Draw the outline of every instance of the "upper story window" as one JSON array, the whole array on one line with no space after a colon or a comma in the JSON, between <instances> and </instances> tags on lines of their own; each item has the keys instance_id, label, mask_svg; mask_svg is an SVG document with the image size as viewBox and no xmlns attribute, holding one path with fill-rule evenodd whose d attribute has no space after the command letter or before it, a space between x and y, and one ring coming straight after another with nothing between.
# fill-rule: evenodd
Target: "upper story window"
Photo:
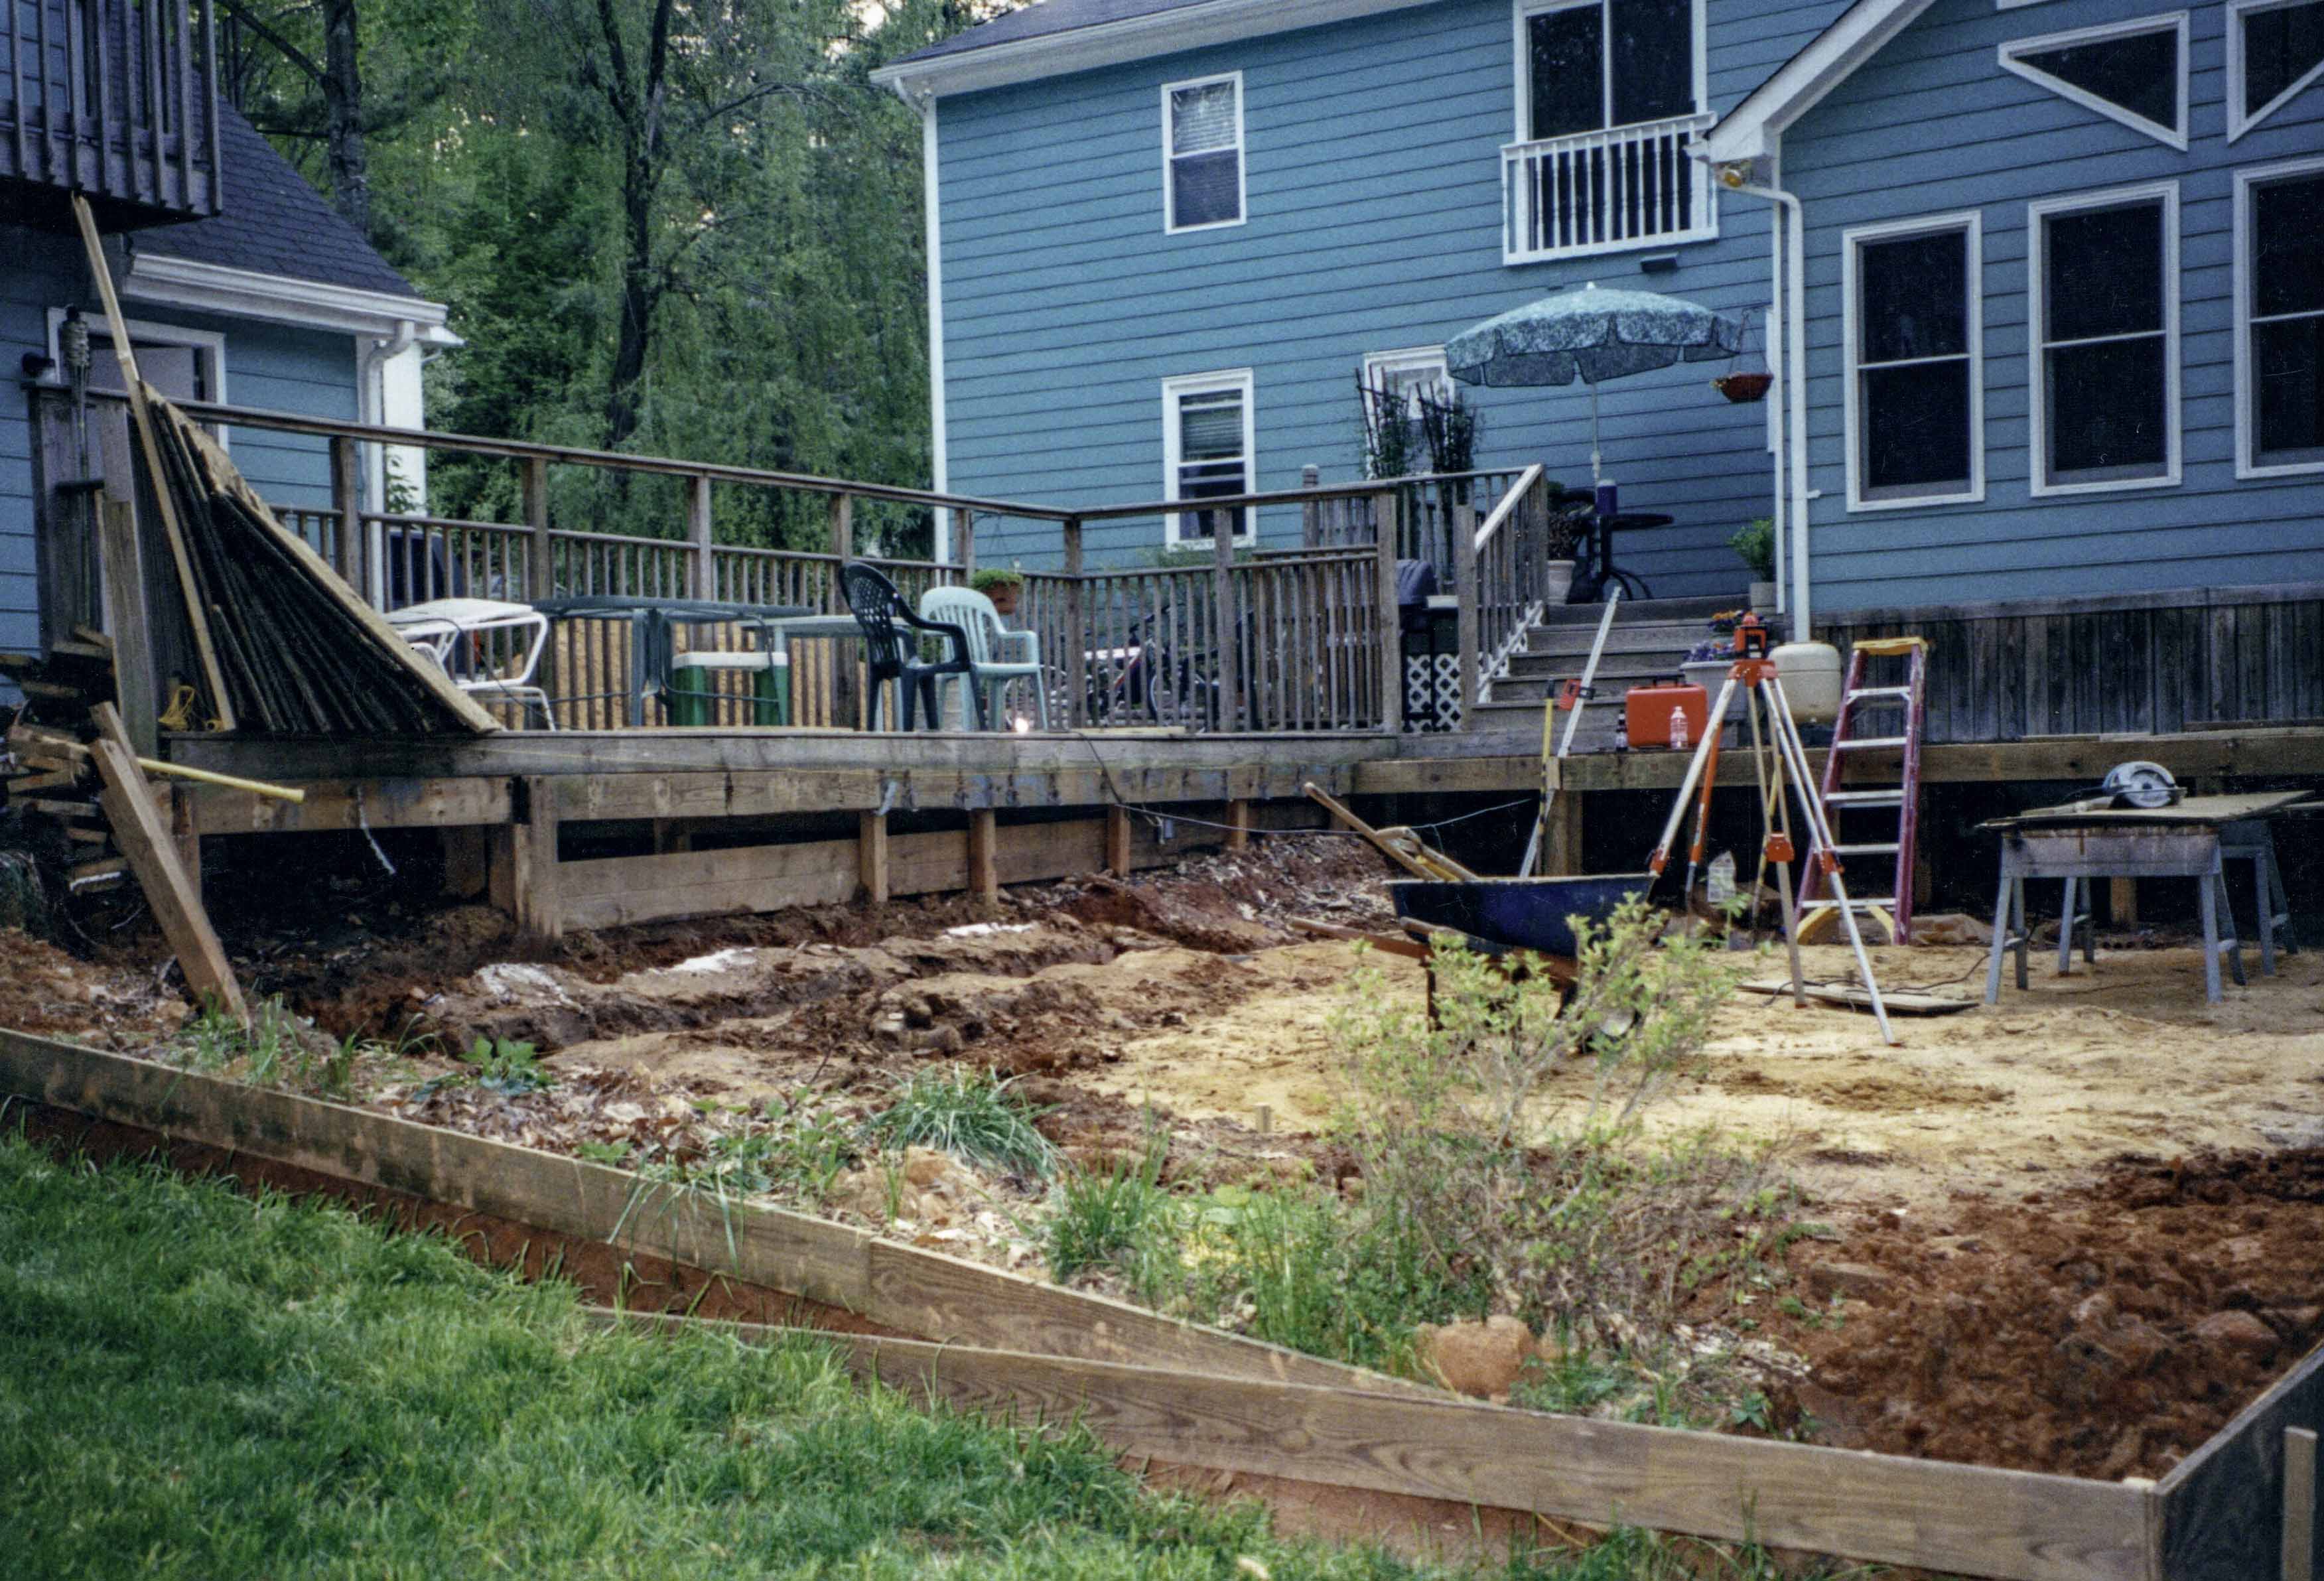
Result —
<instances>
[{"instance_id":1,"label":"upper story window","mask_svg":"<svg viewBox=\"0 0 2324 1581\"><path fill-rule=\"evenodd\" d=\"M2188 14L2181 12L2015 41L1998 46L2000 67L2071 101L2184 152L2188 145Z\"/></svg>"},{"instance_id":2,"label":"upper story window","mask_svg":"<svg viewBox=\"0 0 2324 1581\"><path fill-rule=\"evenodd\" d=\"M1845 407L1850 510L1980 500L1984 493L1980 307L1981 229L1979 216L1973 212L1850 230L1845 236L1844 319L1849 376Z\"/></svg>"},{"instance_id":3,"label":"upper story window","mask_svg":"<svg viewBox=\"0 0 2324 1581\"><path fill-rule=\"evenodd\" d=\"M1231 497L1254 492L1253 374L1249 368L1166 379L1163 384L1166 497L1176 502ZM1198 509L1166 517L1166 540L1170 544L1210 543L1214 537L1222 512ZM1253 529L1252 510L1247 506L1232 513L1231 532L1238 538L1249 538Z\"/></svg>"},{"instance_id":4,"label":"upper story window","mask_svg":"<svg viewBox=\"0 0 2324 1581\"><path fill-rule=\"evenodd\" d=\"M1245 217L1243 164L1242 79L1240 72L1165 86L1163 95L1166 231L1169 233L1240 224Z\"/></svg>"},{"instance_id":5,"label":"upper story window","mask_svg":"<svg viewBox=\"0 0 2324 1581\"><path fill-rule=\"evenodd\" d=\"M2029 208L2032 342L2032 492L2036 495L2176 484L2180 479L2178 192L2174 182L2036 203Z\"/></svg>"},{"instance_id":6,"label":"upper story window","mask_svg":"<svg viewBox=\"0 0 2324 1581\"><path fill-rule=\"evenodd\" d=\"M2231 0L2227 7L2227 133L2232 142L2324 76L2324 0Z\"/></svg>"},{"instance_id":7,"label":"upper story window","mask_svg":"<svg viewBox=\"0 0 2324 1581\"><path fill-rule=\"evenodd\" d=\"M1685 144L1712 119L1704 113L1703 0L1517 0L1515 38L1518 142L1504 149L1505 262L1515 264L1715 236L1715 212L1707 167L1687 156Z\"/></svg>"},{"instance_id":8,"label":"upper story window","mask_svg":"<svg viewBox=\"0 0 2324 1581\"><path fill-rule=\"evenodd\" d=\"M2236 252L2237 471L2246 478L2324 471L2324 158L2237 171L2235 194Z\"/></svg>"}]
</instances>

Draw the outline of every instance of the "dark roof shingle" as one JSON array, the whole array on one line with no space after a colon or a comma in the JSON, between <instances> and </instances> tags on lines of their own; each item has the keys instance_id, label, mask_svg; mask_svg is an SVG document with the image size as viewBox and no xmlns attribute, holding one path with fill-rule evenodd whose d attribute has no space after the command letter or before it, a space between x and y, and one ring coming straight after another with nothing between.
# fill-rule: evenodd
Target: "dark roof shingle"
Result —
<instances>
[{"instance_id":1,"label":"dark roof shingle","mask_svg":"<svg viewBox=\"0 0 2324 1581\"><path fill-rule=\"evenodd\" d=\"M213 217L139 232L134 244L141 251L291 278L408 297L420 295L260 134L240 114L219 103L219 157L223 169L222 213Z\"/></svg>"}]
</instances>

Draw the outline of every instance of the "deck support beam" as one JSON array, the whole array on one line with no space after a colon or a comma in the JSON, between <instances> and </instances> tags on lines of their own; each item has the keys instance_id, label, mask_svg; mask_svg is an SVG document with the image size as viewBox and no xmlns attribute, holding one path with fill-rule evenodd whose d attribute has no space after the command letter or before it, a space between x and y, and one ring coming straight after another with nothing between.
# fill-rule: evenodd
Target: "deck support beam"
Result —
<instances>
[{"instance_id":1,"label":"deck support beam","mask_svg":"<svg viewBox=\"0 0 2324 1581\"><path fill-rule=\"evenodd\" d=\"M997 864L997 815L990 809L980 809L970 811L966 838L967 885L970 892L982 901L998 901L1001 892Z\"/></svg>"},{"instance_id":2,"label":"deck support beam","mask_svg":"<svg viewBox=\"0 0 2324 1581\"><path fill-rule=\"evenodd\" d=\"M1117 804L1108 806L1105 813L1104 854L1105 872L1116 877L1126 877L1131 870L1132 827L1130 816L1125 809Z\"/></svg>"},{"instance_id":3,"label":"deck support beam","mask_svg":"<svg viewBox=\"0 0 2324 1581\"><path fill-rule=\"evenodd\" d=\"M861 897L873 905L885 903L890 895L890 841L886 813L869 810L859 815L858 855L858 882Z\"/></svg>"}]
</instances>

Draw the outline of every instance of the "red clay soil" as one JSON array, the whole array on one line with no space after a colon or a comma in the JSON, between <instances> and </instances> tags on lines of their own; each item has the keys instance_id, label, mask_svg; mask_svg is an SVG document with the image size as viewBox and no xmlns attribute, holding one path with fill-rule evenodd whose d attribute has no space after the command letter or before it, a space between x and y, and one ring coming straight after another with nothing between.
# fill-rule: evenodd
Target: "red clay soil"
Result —
<instances>
[{"instance_id":1,"label":"red clay soil","mask_svg":"<svg viewBox=\"0 0 2324 1581\"><path fill-rule=\"evenodd\" d=\"M1860 1298L1837 1328L1785 1324L1781 1337L1814 1364L1795 1398L1822 1442L1957 1461L2104 1478L2159 1476L2208 1438L2314 1345L2324 1327L2319 1247L2324 1245L2324 1150L2119 1166L2091 1186L2008 1202L1961 1197L1932 1222L1875 1214L1840 1246L1802 1244L1792 1260L1812 1292Z\"/></svg>"}]
</instances>

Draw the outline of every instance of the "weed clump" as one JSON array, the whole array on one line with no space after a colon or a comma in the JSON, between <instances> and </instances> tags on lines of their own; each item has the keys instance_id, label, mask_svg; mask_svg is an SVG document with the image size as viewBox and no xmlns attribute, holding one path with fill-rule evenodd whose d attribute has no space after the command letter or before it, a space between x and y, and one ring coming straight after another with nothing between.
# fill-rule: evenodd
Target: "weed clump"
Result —
<instances>
[{"instance_id":1,"label":"weed clump","mask_svg":"<svg viewBox=\"0 0 2324 1581\"><path fill-rule=\"evenodd\" d=\"M1034 1125L1035 1115L1009 1090L1014 1078L1001 1078L992 1071L954 1067L927 1067L917 1071L899 1086L888 1107L867 1121L864 1133L877 1149L899 1154L910 1145L942 1151L973 1165L1046 1180L1056 1168L1056 1148Z\"/></svg>"}]
</instances>

